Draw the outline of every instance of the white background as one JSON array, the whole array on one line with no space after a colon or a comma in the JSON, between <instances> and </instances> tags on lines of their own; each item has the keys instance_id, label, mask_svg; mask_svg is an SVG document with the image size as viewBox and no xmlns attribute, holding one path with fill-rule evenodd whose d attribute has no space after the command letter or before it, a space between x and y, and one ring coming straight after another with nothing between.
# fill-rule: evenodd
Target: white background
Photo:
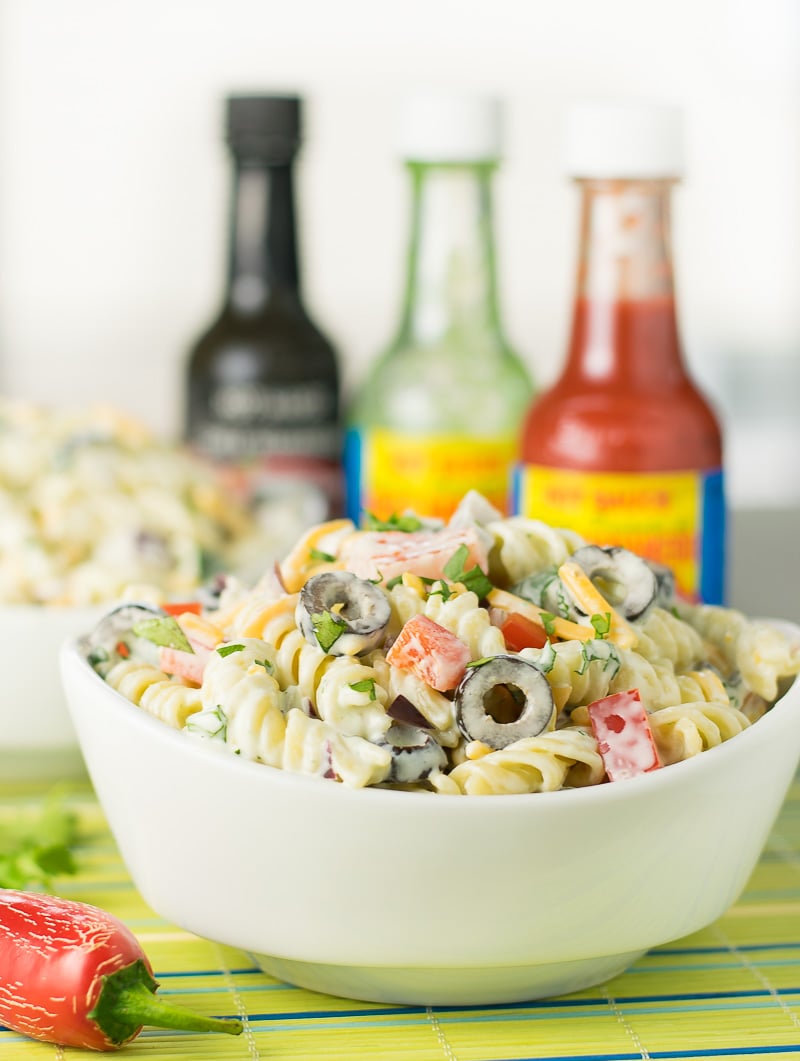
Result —
<instances>
[{"instance_id":1,"label":"white background","mask_svg":"<svg viewBox=\"0 0 800 1061\"><path fill-rule=\"evenodd\" d=\"M223 273L229 165L222 144L222 99L228 91L299 91L307 97L306 143L298 176L306 301L340 349L348 388L390 336L399 312L408 201L393 142L396 109L406 90L428 86L480 89L502 96L507 104L506 161L495 186L500 277L506 331L542 384L553 378L563 358L575 255L576 199L560 168L560 130L567 103L594 95L636 95L683 104L688 122L689 173L676 198L675 238L682 323L689 361L725 416L730 494L733 505L792 504L800 500L798 405L800 386L800 5L793 0L491 0L78 0L0 0L0 391L51 403L113 400L169 436L180 432L184 350L218 307Z\"/></svg>"}]
</instances>

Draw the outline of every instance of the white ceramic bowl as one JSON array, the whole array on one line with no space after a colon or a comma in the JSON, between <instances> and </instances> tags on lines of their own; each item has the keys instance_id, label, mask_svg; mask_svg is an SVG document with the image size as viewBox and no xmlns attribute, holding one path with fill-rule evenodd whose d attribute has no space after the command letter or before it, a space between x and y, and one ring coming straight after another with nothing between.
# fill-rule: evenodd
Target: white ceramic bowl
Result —
<instances>
[{"instance_id":1,"label":"white ceramic bowl","mask_svg":"<svg viewBox=\"0 0 800 1061\"><path fill-rule=\"evenodd\" d=\"M17 779L72 778L86 773L59 676L58 652L66 637L76 637L90 628L108 610L107 606L57 608L37 605L0 605L0 661L3 677L3 695L0 701L0 779Z\"/></svg>"},{"instance_id":2,"label":"white ceramic bowl","mask_svg":"<svg viewBox=\"0 0 800 1061\"><path fill-rule=\"evenodd\" d=\"M711 751L647 775L594 788L522 796L456 797L394 791L360 790L251 763L167 727L128 702L92 672L74 641L62 648L62 678L89 773L132 877L146 901L165 918L199 935L251 952L267 972L297 985L346 997L412 1004L485 1004L535 998L578 990L618 974L649 948L683 936L711 923L735 900L753 870L800 759L800 682L750 729Z\"/></svg>"}]
</instances>

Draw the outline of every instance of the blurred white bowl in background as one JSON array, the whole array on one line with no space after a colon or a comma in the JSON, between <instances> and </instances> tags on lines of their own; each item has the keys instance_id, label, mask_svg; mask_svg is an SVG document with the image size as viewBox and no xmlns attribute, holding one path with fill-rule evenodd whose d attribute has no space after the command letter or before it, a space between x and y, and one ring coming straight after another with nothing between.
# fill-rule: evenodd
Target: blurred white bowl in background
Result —
<instances>
[{"instance_id":1,"label":"blurred white bowl in background","mask_svg":"<svg viewBox=\"0 0 800 1061\"><path fill-rule=\"evenodd\" d=\"M66 703L58 669L58 654L62 642L91 628L108 609L106 605L79 607L57 607L38 605L0 605L0 663L3 675L3 696L0 702L0 780L26 779L30 780L72 778L86 774L76 735Z\"/></svg>"}]
</instances>

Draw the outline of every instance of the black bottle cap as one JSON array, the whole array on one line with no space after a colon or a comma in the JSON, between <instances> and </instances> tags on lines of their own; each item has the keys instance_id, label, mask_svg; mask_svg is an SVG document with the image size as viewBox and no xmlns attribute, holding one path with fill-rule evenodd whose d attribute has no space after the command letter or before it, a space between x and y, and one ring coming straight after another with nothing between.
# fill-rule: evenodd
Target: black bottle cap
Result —
<instances>
[{"instance_id":1,"label":"black bottle cap","mask_svg":"<svg viewBox=\"0 0 800 1061\"><path fill-rule=\"evenodd\" d=\"M227 141L234 153L271 162L291 161L300 144L301 99L297 96L269 95L229 96L226 101L226 121Z\"/></svg>"}]
</instances>

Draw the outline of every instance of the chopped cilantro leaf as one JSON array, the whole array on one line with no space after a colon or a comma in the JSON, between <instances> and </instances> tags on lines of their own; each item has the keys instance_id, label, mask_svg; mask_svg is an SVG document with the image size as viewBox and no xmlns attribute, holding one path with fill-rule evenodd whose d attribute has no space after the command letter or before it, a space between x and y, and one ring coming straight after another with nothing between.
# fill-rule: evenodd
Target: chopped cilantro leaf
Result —
<instances>
[{"instance_id":1,"label":"chopped cilantro leaf","mask_svg":"<svg viewBox=\"0 0 800 1061\"><path fill-rule=\"evenodd\" d=\"M453 555L446 563L443 570L445 575L452 581L458 581L460 576L464 574L464 562L468 556L468 550L465 544L461 544L457 549Z\"/></svg>"},{"instance_id":2,"label":"chopped cilantro leaf","mask_svg":"<svg viewBox=\"0 0 800 1061\"><path fill-rule=\"evenodd\" d=\"M336 558L334 555L312 548L310 551L310 559L320 562L335 562Z\"/></svg>"},{"instance_id":3,"label":"chopped cilantro leaf","mask_svg":"<svg viewBox=\"0 0 800 1061\"><path fill-rule=\"evenodd\" d=\"M466 544L461 544L444 567L443 572L449 581L461 583L469 590L475 593L479 600L484 599L492 589L492 584L484 571L477 564L467 572L463 567L468 556L468 550Z\"/></svg>"},{"instance_id":4,"label":"chopped cilantro leaf","mask_svg":"<svg viewBox=\"0 0 800 1061\"><path fill-rule=\"evenodd\" d=\"M386 583L386 589L391 590L402 582L402 575L395 576Z\"/></svg>"},{"instance_id":5,"label":"chopped cilantro leaf","mask_svg":"<svg viewBox=\"0 0 800 1061\"><path fill-rule=\"evenodd\" d=\"M535 666L545 674L549 673L553 668L558 657L552 642L548 640L546 645L540 651L539 657L535 662Z\"/></svg>"},{"instance_id":6,"label":"chopped cilantro leaf","mask_svg":"<svg viewBox=\"0 0 800 1061\"><path fill-rule=\"evenodd\" d=\"M381 520L371 512L366 512L364 520L365 529L375 531L399 531L410 534L423 528L423 522L413 514L404 514L392 513L387 520Z\"/></svg>"},{"instance_id":7,"label":"chopped cilantro leaf","mask_svg":"<svg viewBox=\"0 0 800 1061\"><path fill-rule=\"evenodd\" d=\"M54 791L47 796L42 806L32 815L23 812L12 821L6 822L0 832L0 887L21 890L50 890L53 877L77 872L72 848L79 838L78 817L64 806L64 792Z\"/></svg>"},{"instance_id":8,"label":"chopped cilantro leaf","mask_svg":"<svg viewBox=\"0 0 800 1061\"><path fill-rule=\"evenodd\" d=\"M539 614L546 633L548 637L556 636L555 631L555 622L556 616L549 612L543 611Z\"/></svg>"},{"instance_id":9,"label":"chopped cilantro leaf","mask_svg":"<svg viewBox=\"0 0 800 1061\"><path fill-rule=\"evenodd\" d=\"M234 653L244 650L244 645L236 643L231 644L226 644L219 646L216 650L221 657L226 657Z\"/></svg>"},{"instance_id":10,"label":"chopped cilantro leaf","mask_svg":"<svg viewBox=\"0 0 800 1061\"><path fill-rule=\"evenodd\" d=\"M219 704L212 710L208 710L196 713L189 718L185 725L185 730L207 737L214 737L227 741L228 716Z\"/></svg>"},{"instance_id":11,"label":"chopped cilantro leaf","mask_svg":"<svg viewBox=\"0 0 800 1061\"><path fill-rule=\"evenodd\" d=\"M490 662L493 657L482 657L466 664L466 668L477 668L482 666Z\"/></svg>"},{"instance_id":12,"label":"chopped cilantro leaf","mask_svg":"<svg viewBox=\"0 0 800 1061\"><path fill-rule=\"evenodd\" d=\"M449 600L452 595L449 585L445 581L439 580L434 583L433 587L430 591L429 596L440 595L444 601Z\"/></svg>"},{"instance_id":13,"label":"chopped cilantro leaf","mask_svg":"<svg viewBox=\"0 0 800 1061\"><path fill-rule=\"evenodd\" d=\"M530 601L539 607L543 606L544 595L548 588L554 581L558 581L557 568L552 568L533 575L529 575L512 587L512 592Z\"/></svg>"},{"instance_id":14,"label":"chopped cilantro leaf","mask_svg":"<svg viewBox=\"0 0 800 1061\"><path fill-rule=\"evenodd\" d=\"M194 654L194 650L183 631L175 619L169 616L146 619L134 624L132 629L135 634L161 647L166 647Z\"/></svg>"},{"instance_id":15,"label":"chopped cilantro leaf","mask_svg":"<svg viewBox=\"0 0 800 1061\"><path fill-rule=\"evenodd\" d=\"M333 645L345 631L346 625L345 621L330 611L325 611L320 613L312 614L311 619L317 640L323 651L328 652Z\"/></svg>"},{"instance_id":16,"label":"chopped cilantro leaf","mask_svg":"<svg viewBox=\"0 0 800 1061\"><path fill-rule=\"evenodd\" d=\"M558 615L563 618L569 619L572 611L570 602L556 568L551 568L541 572L528 576L512 588L512 592L530 601L540 607L551 607L556 606Z\"/></svg>"},{"instance_id":17,"label":"chopped cilantro leaf","mask_svg":"<svg viewBox=\"0 0 800 1061\"><path fill-rule=\"evenodd\" d=\"M97 646L90 651L87 656L87 662L95 669L101 664L107 662L109 659L109 655L106 649L101 646Z\"/></svg>"},{"instance_id":18,"label":"chopped cilantro leaf","mask_svg":"<svg viewBox=\"0 0 800 1061\"><path fill-rule=\"evenodd\" d=\"M611 642L599 639L594 639L583 642L582 649L582 663L577 673L583 675L592 661L600 661L603 665L602 670L611 670L611 677L615 676L621 666L621 659L616 646Z\"/></svg>"},{"instance_id":19,"label":"chopped cilantro leaf","mask_svg":"<svg viewBox=\"0 0 800 1061\"><path fill-rule=\"evenodd\" d=\"M603 614L598 613L591 616L590 622L594 629L597 637L602 639L609 634L611 627L611 613L607 612Z\"/></svg>"},{"instance_id":20,"label":"chopped cilantro leaf","mask_svg":"<svg viewBox=\"0 0 800 1061\"><path fill-rule=\"evenodd\" d=\"M368 694L371 700L376 700L376 692L375 681L372 679L364 679L349 684L349 687L356 692L363 692Z\"/></svg>"},{"instance_id":21,"label":"chopped cilantro leaf","mask_svg":"<svg viewBox=\"0 0 800 1061\"><path fill-rule=\"evenodd\" d=\"M562 580L559 577L556 590L557 602L560 616L565 619L569 620L572 614L572 607L571 602L565 590Z\"/></svg>"}]
</instances>

